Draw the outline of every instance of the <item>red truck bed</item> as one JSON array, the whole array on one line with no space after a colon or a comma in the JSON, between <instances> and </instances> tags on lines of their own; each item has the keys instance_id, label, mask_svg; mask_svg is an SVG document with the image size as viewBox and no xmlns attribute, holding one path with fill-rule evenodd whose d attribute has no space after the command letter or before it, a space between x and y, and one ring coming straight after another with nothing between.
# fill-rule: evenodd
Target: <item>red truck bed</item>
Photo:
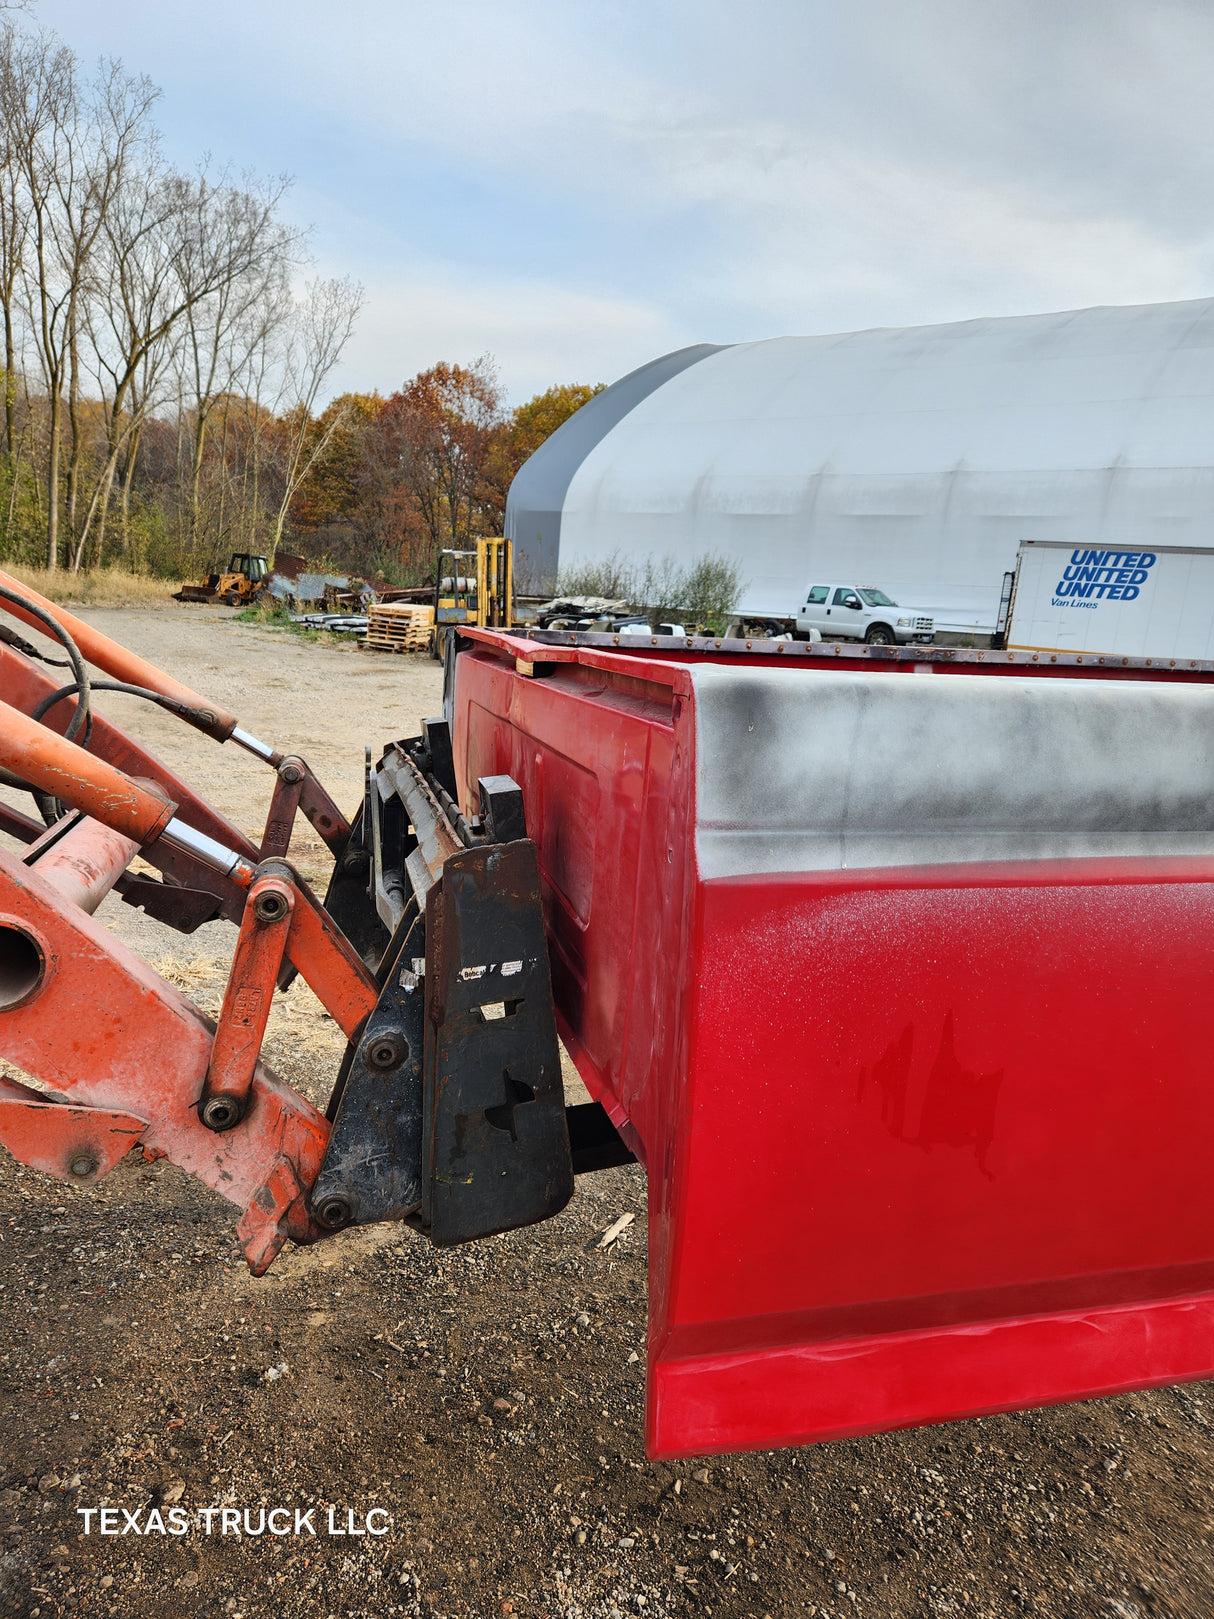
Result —
<instances>
[{"instance_id":1,"label":"red truck bed","mask_svg":"<svg viewBox=\"0 0 1214 1619\"><path fill-rule=\"evenodd\" d=\"M586 636L536 639L478 631L455 667L456 770L468 804L478 777L507 773L521 784L540 863L555 998L562 1035L592 1095L602 1101L649 1172L650 1252L647 1441L652 1456L799 1443L1214 1375L1214 1084L1214 692L1210 672L1010 655L656 645L625 650Z\"/></svg>"}]
</instances>

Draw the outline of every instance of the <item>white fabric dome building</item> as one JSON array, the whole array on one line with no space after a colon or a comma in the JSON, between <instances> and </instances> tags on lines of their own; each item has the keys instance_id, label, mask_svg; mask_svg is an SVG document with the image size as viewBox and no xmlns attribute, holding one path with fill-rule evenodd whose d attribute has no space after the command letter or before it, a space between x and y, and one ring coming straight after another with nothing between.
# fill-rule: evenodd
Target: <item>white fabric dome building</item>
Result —
<instances>
[{"instance_id":1,"label":"white fabric dome building","mask_svg":"<svg viewBox=\"0 0 1214 1619\"><path fill-rule=\"evenodd\" d=\"M737 562L745 586L738 606L749 615L792 616L812 583L835 579L882 588L899 601L935 610L938 629L993 629L1003 577L1023 540L1059 540L1078 547L1214 546L1214 299L919 327L683 349L633 372L586 404L525 463L510 488L505 531L514 541L520 589L554 579L558 568L606 558L722 554Z\"/></svg>"}]
</instances>

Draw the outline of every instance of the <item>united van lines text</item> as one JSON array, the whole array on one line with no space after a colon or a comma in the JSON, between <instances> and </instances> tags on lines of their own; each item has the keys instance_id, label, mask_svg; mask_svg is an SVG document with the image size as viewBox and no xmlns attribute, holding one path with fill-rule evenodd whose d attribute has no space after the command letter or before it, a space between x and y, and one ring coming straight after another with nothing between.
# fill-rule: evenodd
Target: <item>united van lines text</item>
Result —
<instances>
[{"instance_id":1,"label":"united van lines text","mask_svg":"<svg viewBox=\"0 0 1214 1619\"><path fill-rule=\"evenodd\" d=\"M1055 592L1054 605L1062 605L1062 598L1097 601L1102 599L1130 601L1138 597L1142 585L1148 578L1150 568L1156 563L1156 554L1151 552L1075 549Z\"/></svg>"}]
</instances>

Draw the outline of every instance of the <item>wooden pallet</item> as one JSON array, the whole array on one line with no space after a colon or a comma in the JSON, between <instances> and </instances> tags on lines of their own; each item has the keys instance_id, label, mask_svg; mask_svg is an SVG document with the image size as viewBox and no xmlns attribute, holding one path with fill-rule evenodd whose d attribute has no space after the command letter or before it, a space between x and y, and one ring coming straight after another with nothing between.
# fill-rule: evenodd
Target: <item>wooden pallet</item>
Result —
<instances>
[{"instance_id":1,"label":"wooden pallet","mask_svg":"<svg viewBox=\"0 0 1214 1619\"><path fill-rule=\"evenodd\" d=\"M402 653L421 653L429 650L434 622L434 608L411 604L376 604L369 609L367 633L362 645L368 650Z\"/></svg>"}]
</instances>

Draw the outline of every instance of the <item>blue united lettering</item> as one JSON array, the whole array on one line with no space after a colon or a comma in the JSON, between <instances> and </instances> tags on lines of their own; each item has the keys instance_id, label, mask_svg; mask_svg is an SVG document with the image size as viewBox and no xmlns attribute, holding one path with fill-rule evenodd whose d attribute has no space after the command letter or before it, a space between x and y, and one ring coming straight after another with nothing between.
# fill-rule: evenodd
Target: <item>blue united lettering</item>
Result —
<instances>
[{"instance_id":1,"label":"blue united lettering","mask_svg":"<svg viewBox=\"0 0 1214 1619\"><path fill-rule=\"evenodd\" d=\"M1056 598L1132 601L1137 598L1157 559L1156 554L1148 551L1101 550L1077 548L1073 551L1055 590Z\"/></svg>"}]
</instances>

